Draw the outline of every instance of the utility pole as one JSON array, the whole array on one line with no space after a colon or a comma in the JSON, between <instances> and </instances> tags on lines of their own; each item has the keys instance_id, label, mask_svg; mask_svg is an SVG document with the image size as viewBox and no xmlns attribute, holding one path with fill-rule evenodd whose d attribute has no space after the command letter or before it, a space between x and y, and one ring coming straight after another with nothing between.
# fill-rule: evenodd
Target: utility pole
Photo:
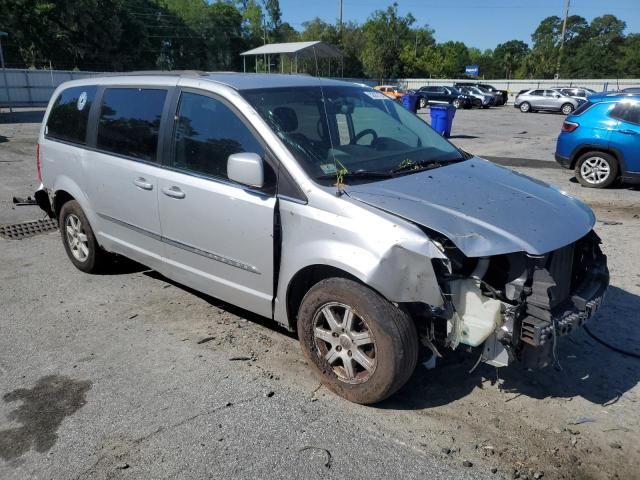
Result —
<instances>
[{"instance_id":1,"label":"utility pole","mask_svg":"<svg viewBox=\"0 0 640 480\"><path fill-rule=\"evenodd\" d=\"M266 18L263 17L263 45L266 45L267 41L266 19ZM263 54L263 59L265 71L266 74L266 66L267 58L266 54L267 53Z\"/></svg>"},{"instance_id":2,"label":"utility pole","mask_svg":"<svg viewBox=\"0 0 640 480\"><path fill-rule=\"evenodd\" d=\"M563 24L561 36L561 41L558 54L558 58L556 72L556 79L560 79L560 74L561 60L563 49L565 38L567 22L570 5L570 0L565 0L565 11Z\"/></svg>"},{"instance_id":3,"label":"utility pole","mask_svg":"<svg viewBox=\"0 0 640 480\"><path fill-rule=\"evenodd\" d=\"M343 22L343 0L339 0L339 31L342 32Z\"/></svg>"}]
</instances>

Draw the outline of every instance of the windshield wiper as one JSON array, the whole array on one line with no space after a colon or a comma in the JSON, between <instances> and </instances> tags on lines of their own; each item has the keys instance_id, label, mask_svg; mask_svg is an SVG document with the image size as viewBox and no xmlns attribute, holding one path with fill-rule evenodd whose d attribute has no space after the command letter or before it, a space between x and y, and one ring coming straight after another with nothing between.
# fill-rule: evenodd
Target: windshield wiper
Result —
<instances>
[{"instance_id":1,"label":"windshield wiper","mask_svg":"<svg viewBox=\"0 0 640 480\"><path fill-rule=\"evenodd\" d=\"M392 170L391 169L391 174L414 173L426 170L437 168L447 164L456 163L464 159L456 159L454 160L439 161L437 160L425 160L414 162L404 164Z\"/></svg>"},{"instance_id":2,"label":"windshield wiper","mask_svg":"<svg viewBox=\"0 0 640 480\"><path fill-rule=\"evenodd\" d=\"M343 176L343 178L390 178L393 176L392 172L386 171L378 171L358 170L346 172ZM316 179L337 179L337 173L328 174L317 176Z\"/></svg>"}]
</instances>

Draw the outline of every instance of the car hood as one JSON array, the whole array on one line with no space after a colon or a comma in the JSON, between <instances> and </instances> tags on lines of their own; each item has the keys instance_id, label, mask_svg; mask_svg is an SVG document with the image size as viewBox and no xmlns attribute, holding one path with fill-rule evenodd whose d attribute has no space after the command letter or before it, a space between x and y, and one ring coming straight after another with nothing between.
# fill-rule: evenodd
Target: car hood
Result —
<instances>
[{"instance_id":1,"label":"car hood","mask_svg":"<svg viewBox=\"0 0 640 480\"><path fill-rule=\"evenodd\" d=\"M468 257L488 256L523 251L532 254L543 254L574 242L589 232L595 224L595 215L585 204L550 185L475 157L469 160L373 183L345 186L345 192L351 198L383 210L440 233L448 238Z\"/></svg>"}]
</instances>

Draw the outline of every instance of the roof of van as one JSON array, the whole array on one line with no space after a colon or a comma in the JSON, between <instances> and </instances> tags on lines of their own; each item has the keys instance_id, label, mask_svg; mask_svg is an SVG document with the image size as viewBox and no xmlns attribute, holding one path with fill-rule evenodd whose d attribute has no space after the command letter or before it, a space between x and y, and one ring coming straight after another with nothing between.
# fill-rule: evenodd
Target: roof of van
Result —
<instances>
[{"instance_id":1,"label":"roof of van","mask_svg":"<svg viewBox=\"0 0 640 480\"><path fill-rule=\"evenodd\" d=\"M141 71L102 75L104 77L125 77L148 76L160 77L162 76L173 77L178 76L196 78L200 80L207 80L224 84L237 90L245 90L261 88L328 86L338 86L353 85L353 83L333 79L321 78L306 75L272 74L225 72L176 71Z\"/></svg>"}]
</instances>

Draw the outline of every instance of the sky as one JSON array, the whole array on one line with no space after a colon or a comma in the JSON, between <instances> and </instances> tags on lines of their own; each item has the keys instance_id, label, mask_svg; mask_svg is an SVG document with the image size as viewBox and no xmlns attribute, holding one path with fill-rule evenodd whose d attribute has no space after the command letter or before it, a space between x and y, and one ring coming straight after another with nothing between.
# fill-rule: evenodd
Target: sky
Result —
<instances>
[{"instance_id":1,"label":"sky","mask_svg":"<svg viewBox=\"0 0 640 480\"><path fill-rule=\"evenodd\" d=\"M564 0L396 0L400 14L404 15L410 12L416 19L414 26L422 26L426 24L435 31L436 41L443 42L451 40L462 41L468 46L482 49L493 48L498 44L509 40L516 39L531 43L531 35L542 19L554 15L562 17L564 13ZM640 33L640 0L571 0L569 13L583 16L589 21L596 17L606 13L612 13L627 23L626 33ZM302 23L317 16L330 23L337 20L340 0L279 0L284 20L298 30L302 30ZM374 10L383 9L393 4L393 0L343 0L343 19L347 21L352 20L362 24Z\"/></svg>"}]
</instances>

